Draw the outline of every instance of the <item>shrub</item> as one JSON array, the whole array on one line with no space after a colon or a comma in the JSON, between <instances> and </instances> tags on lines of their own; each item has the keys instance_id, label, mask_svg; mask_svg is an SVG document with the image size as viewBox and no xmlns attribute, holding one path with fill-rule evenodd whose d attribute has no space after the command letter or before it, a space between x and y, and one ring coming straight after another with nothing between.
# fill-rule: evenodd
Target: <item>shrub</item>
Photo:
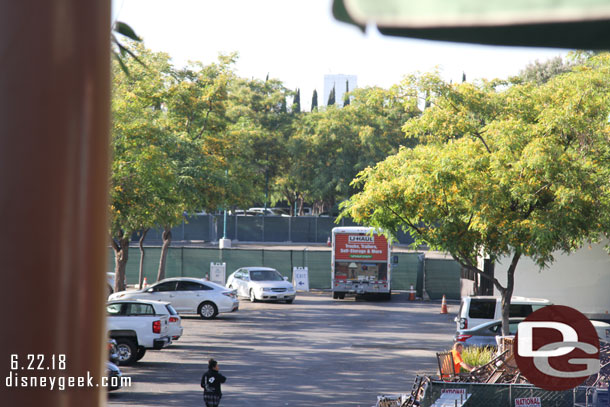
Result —
<instances>
[{"instance_id":1,"label":"shrub","mask_svg":"<svg viewBox=\"0 0 610 407\"><path fill-rule=\"evenodd\" d=\"M492 360L495 354L495 349L490 347L479 347L474 346L465 348L462 353L462 359L469 365L474 367L481 366L487 363Z\"/></svg>"}]
</instances>

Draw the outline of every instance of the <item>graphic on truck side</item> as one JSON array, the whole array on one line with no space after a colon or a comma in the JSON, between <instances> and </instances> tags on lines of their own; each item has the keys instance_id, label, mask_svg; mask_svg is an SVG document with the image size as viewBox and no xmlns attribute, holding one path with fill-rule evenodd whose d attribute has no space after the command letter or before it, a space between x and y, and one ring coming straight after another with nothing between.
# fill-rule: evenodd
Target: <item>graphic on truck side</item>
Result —
<instances>
[{"instance_id":1,"label":"graphic on truck side","mask_svg":"<svg viewBox=\"0 0 610 407\"><path fill-rule=\"evenodd\" d=\"M342 299L347 294L362 294L371 293L382 294L388 297L391 291L390 283L391 279L390 256L390 247L386 237L382 234L375 232L373 228L359 227L339 227L332 230L332 268L331 284L334 298Z\"/></svg>"}]
</instances>

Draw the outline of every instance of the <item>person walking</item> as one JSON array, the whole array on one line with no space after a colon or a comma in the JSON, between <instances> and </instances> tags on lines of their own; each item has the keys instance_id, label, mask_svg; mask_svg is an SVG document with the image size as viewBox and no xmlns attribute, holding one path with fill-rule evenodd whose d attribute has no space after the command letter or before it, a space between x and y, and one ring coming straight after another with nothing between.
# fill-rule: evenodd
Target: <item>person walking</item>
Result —
<instances>
[{"instance_id":1,"label":"person walking","mask_svg":"<svg viewBox=\"0 0 610 407\"><path fill-rule=\"evenodd\" d=\"M201 386L204 390L203 397L206 407L217 407L219 404L222 397L221 387L221 383L226 382L226 377L219 373L218 362L211 358L208 362L208 370L203 375L201 381Z\"/></svg>"}]
</instances>

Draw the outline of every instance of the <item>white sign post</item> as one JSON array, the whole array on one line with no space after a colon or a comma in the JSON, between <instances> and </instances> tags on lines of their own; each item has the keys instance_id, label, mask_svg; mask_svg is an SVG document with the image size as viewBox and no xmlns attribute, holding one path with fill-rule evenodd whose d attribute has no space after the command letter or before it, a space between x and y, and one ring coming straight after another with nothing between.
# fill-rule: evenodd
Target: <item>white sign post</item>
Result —
<instances>
[{"instance_id":1,"label":"white sign post","mask_svg":"<svg viewBox=\"0 0 610 407\"><path fill-rule=\"evenodd\" d=\"M218 263L210 262L210 271L209 280L213 282L224 286L226 281L226 263Z\"/></svg>"},{"instance_id":2,"label":"white sign post","mask_svg":"<svg viewBox=\"0 0 610 407\"><path fill-rule=\"evenodd\" d=\"M308 267L293 267L293 284L297 291L304 291L309 292L309 288Z\"/></svg>"}]
</instances>

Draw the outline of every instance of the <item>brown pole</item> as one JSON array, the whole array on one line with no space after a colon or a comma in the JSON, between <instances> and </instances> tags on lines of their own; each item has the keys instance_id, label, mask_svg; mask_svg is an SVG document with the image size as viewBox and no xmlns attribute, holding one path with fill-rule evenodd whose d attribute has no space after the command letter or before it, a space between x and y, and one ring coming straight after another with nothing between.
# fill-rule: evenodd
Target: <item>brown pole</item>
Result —
<instances>
[{"instance_id":1,"label":"brown pole","mask_svg":"<svg viewBox=\"0 0 610 407\"><path fill-rule=\"evenodd\" d=\"M0 301L2 312L0 342L0 404L8 406L98 406L104 403L105 389L95 386L104 374L103 361L106 356L104 322L105 276L107 256L107 181L109 141L110 0L16 1L4 0L0 8L0 58L2 65L0 79L0 274L2 286ZM61 384L58 378L51 391L51 380L42 377L65 377L64 390L57 389ZM37 386L23 387L25 378L36 377ZM76 379L71 389L68 377L84 377L83 388ZM88 375L92 378L95 387L87 387Z\"/></svg>"}]
</instances>

